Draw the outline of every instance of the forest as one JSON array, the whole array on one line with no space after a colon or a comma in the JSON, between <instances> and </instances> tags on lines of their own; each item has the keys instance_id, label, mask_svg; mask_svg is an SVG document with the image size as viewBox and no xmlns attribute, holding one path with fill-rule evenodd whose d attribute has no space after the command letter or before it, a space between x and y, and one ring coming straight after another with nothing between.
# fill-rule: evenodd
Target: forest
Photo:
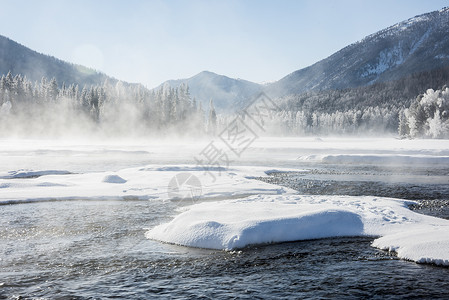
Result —
<instances>
[{"instance_id":1,"label":"forest","mask_svg":"<svg viewBox=\"0 0 449 300\"><path fill-rule=\"evenodd\" d=\"M177 88L162 87L157 90L151 91L138 84L129 84L121 82L110 84L107 80L101 85L86 85L81 87L77 85L58 85L56 78L48 79L43 77L41 81L33 83L21 75L14 75L10 72L0 78L0 133L4 135L31 136L35 135L52 137L70 135L100 135L105 137L124 136L136 136L172 133L200 135L207 133L208 127L215 127L216 117L215 109L212 101L207 113L212 117L205 119L206 111L195 98L191 98L188 86L182 85Z\"/></svg>"},{"instance_id":2,"label":"forest","mask_svg":"<svg viewBox=\"0 0 449 300\"><path fill-rule=\"evenodd\" d=\"M104 137L125 137L175 134L189 136L213 135L224 129L240 114L239 110L232 114L217 114L212 98L209 107L202 107L201 102L191 96L187 85L183 84L174 89L166 85L152 91L139 84L130 84L122 82L110 83L106 79L102 85L74 85L59 84L56 78L48 79L43 77L40 82L32 82L22 75L9 73L0 78L0 135L59 137L70 135L98 135ZM293 136L316 135L397 135L403 138L449 138L449 91L444 84L448 81L449 68L413 74L400 80L343 90L315 91L273 99L278 107L267 116L264 131L257 134Z\"/></svg>"},{"instance_id":3,"label":"forest","mask_svg":"<svg viewBox=\"0 0 449 300\"><path fill-rule=\"evenodd\" d=\"M417 138L422 137L428 138L449 137L448 129L444 125L447 120L447 97L445 93L446 85L449 81L449 67L428 71L415 73L395 81L383 82L361 87L338 90L313 91L301 94L295 94L276 99L280 110L276 112L277 128L282 127L280 131L295 135L317 134L321 135L332 134L358 134L362 135L375 134L394 134L403 137ZM430 121L434 118L436 110L440 113L441 127L440 133L436 135L429 132ZM434 105L428 104L425 109L419 103L428 97L428 93L434 94ZM415 124L413 120L413 116L419 121ZM418 108L420 116L416 116ZM408 125L411 130L406 130ZM420 112L424 110L425 114Z\"/></svg>"}]
</instances>

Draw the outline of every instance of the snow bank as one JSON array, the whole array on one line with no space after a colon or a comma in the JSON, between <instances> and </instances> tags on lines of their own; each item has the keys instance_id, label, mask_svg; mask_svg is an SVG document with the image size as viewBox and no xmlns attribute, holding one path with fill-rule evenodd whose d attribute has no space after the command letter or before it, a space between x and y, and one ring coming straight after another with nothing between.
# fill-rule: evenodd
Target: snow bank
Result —
<instances>
[{"instance_id":1,"label":"snow bank","mask_svg":"<svg viewBox=\"0 0 449 300\"><path fill-rule=\"evenodd\" d=\"M413 232L407 231L389 235L377 239L371 244L375 247L385 250L395 252L397 253L398 257L420 263L431 263L439 265L449 266L449 223L447 226L435 227L430 226L418 229Z\"/></svg>"},{"instance_id":2,"label":"snow bank","mask_svg":"<svg viewBox=\"0 0 449 300\"><path fill-rule=\"evenodd\" d=\"M240 167L236 166L225 171L221 170L206 172L203 168L190 165L148 165L143 167L123 169L115 172L89 172L78 174L62 171L33 171L29 170L25 173L21 171L8 172L11 177L0 178L0 204L5 204L54 200L71 200L75 199L94 200L114 199L167 200L174 200L169 193L169 182L181 171L187 172L199 180L201 187L201 199L217 199L241 197L257 194L274 194L295 193L290 189L277 186L251 179L258 176L266 176L265 172L266 168L258 167ZM192 201L187 193L184 200Z\"/></svg>"},{"instance_id":3,"label":"snow bank","mask_svg":"<svg viewBox=\"0 0 449 300\"><path fill-rule=\"evenodd\" d=\"M449 165L449 156L440 156L418 155L394 155L380 154L376 155L364 154L341 154L337 155L310 155L298 157L298 160L309 162L319 162L335 164L364 164L387 165L408 165L412 164L429 165L433 165L444 164Z\"/></svg>"},{"instance_id":4,"label":"snow bank","mask_svg":"<svg viewBox=\"0 0 449 300\"><path fill-rule=\"evenodd\" d=\"M395 251L399 257L420 262L429 262L448 265L449 259L449 221L414 213L407 208L408 201L386 198L337 196L259 195L242 199L214 202L207 202L194 205L168 223L157 226L146 233L148 238L164 242L193 247L230 250L251 245L344 236L382 236L372 244L380 248Z\"/></svg>"},{"instance_id":5,"label":"snow bank","mask_svg":"<svg viewBox=\"0 0 449 300\"><path fill-rule=\"evenodd\" d=\"M26 170L20 169L22 170L8 171L10 172L0 173L0 179L6 179L27 178L34 178L46 175L65 175L70 174L72 173L66 170L40 170L36 171L30 170Z\"/></svg>"}]
</instances>

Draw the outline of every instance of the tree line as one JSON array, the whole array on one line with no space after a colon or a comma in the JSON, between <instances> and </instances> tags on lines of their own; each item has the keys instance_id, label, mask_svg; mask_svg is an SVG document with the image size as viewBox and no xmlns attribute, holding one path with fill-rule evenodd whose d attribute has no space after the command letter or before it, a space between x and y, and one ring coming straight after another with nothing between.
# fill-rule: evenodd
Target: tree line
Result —
<instances>
[{"instance_id":1,"label":"tree line","mask_svg":"<svg viewBox=\"0 0 449 300\"><path fill-rule=\"evenodd\" d=\"M429 125L429 118L433 119L437 104L426 105L426 109L420 108L419 101L430 98L429 93L440 93L440 99L445 99L443 86L449 82L449 67L444 68L412 74L399 80L378 83L367 86L337 90L313 91L300 94L294 94L274 99L279 108L273 115L271 122L275 131L292 135L325 134L398 134L403 137L429 137L433 138L448 136L447 129L443 126L440 133L436 134L428 132ZM440 119L444 121L446 109L439 107ZM415 116L418 123L415 125L411 116ZM415 100L418 94L420 100ZM411 128L407 132L407 126Z\"/></svg>"},{"instance_id":2,"label":"tree line","mask_svg":"<svg viewBox=\"0 0 449 300\"><path fill-rule=\"evenodd\" d=\"M148 90L143 85L118 82L111 85L107 80L101 85L85 85L81 87L75 84L67 85L63 83L59 86L56 78L48 79L43 77L40 82L32 82L20 74L14 75L10 72L0 78L0 132L4 134L14 133L19 134L62 135L72 133L100 133L108 136L123 135L129 136L136 135L175 132L182 134L204 134L215 127L216 117L215 109L212 100L209 108L205 108L191 96L187 85L182 85L176 88L164 86L156 90ZM213 116L206 119L206 115Z\"/></svg>"},{"instance_id":3,"label":"tree line","mask_svg":"<svg viewBox=\"0 0 449 300\"><path fill-rule=\"evenodd\" d=\"M0 78L0 135L16 135L62 136L69 134L100 134L106 136L136 136L173 133L198 136L209 134L216 134L226 129L239 112L229 115L217 114L212 99L207 109L190 94L189 87L183 84L174 89L167 85L155 90L149 90L138 84L130 84L118 81L113 83L106 81L100 85L59 85L56 78L48 79L43 77L40 82L32 82L22 75L14 75L10 72ZM257 134L300 136L305 135L348 134L398 134L402 137L449 138L449 90L443 85L449 81L449 67L441 69L413 74L399 80L362 87L340 90L315 91L273 99L277 107L266 119L265 128Z\"/></svg>"}]
</instances>

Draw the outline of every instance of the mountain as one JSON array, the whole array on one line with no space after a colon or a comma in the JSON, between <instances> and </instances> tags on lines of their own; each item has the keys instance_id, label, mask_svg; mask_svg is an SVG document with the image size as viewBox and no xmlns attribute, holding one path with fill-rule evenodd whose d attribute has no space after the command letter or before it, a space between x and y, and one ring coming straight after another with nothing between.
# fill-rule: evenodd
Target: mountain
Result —
<instances>
[{"instance_id":1,"label":"mountain","mask_svg":"<svg viewBox=\"0 0 449 300\"><path fill-rule=\"evenodd\" d=\"M91 85L102 84L105 80L109 80L112 84L118 80L86 67L65 62L56 58L47 55L41 54L5 37L0 35L0 74L6 74L11 71L13 75L18 74L26 75L29 80L34 81L40 81L44 76L50 79L55 77L60 85L63 81L67 84Z\"/></svg>"},{"instance_id":2,"label":"mountain","mask_svg":"<svg viewBox=\"0 0 449 300\"><path fill-rule=\"evenodd\" d=\"M268 94L274 96L281 96L289 94L297 94L309 91L318 90L339 89L369 85L378 82L385 82L399 79L410 74L444 67L449 65L449 7L444 9L414 17L368 36L362 40L346 47L327 58L318 62L311 66L294 72L267 87Z\"/></svg>"},{"instance_id":3,"label":"mountain","mask_svg":"<svg viewBox=\"0 0 449 300\"><path fill-rule=\"evenodd\" d=\"M444 9L414 17L368 36L362 40L346 47L326 58L308 67L294 72L274 83L263 85L240 79L234 79L207 71L202 72L190 78L167 81L160 86L177 87L182 84L187 84L190 89L190 94L206 108L212 98L218 112L233 111L242 107L259 92L263 90L272 97L276 97L307 92L362 87L378 83L398 80L411 74L433 70L449 66L449 7ZM0 35L0 74L6 74L9 70L14 74L22 74L32 81L40 81L43 76L50 78L55 77L60 85L63 81L67 84L76 83L81 85L100 84L107 80L114 84L117 80L94 70L65 62L56 58L38 53Z\"/></svg>"},{"instance_id":4,"label":"mountain","mask_svg":"<svg viewBox=\"0 0 449 300\"><path fill-rule=\"evenodd\" d=\"M190 78L178 80L169 80L160 86L176 87L182 84L189 85L191 95L202 102L203 106L208 105L209 99L213 99L216 107L221 111L232 110L241 107L256 94L262 90L272 97L279 97L291 94L300 94L306 92L361 87L383 82L397 81L412 74L439 69L449 66L449 7L444 9L411 18L368 36L362 40L346 47L326 58L306 68L298 70L273 83L262 85L239 79L234 79L206 71L200 73Z\"/></svg>"},{"instance_id":5,"label":"mountain","mask_svg":"<svg viewBox=\"0 0 449 300\"><path fill-rule=\"evenodd\" d=\"M225 111L234 110L238 107L242 106L257 93L262 90L262 86L256 83L240 79L235 79L220 75L208 71L204 71L194 76L186 79L172 80L167 81L157 88L164 86L174 88L186 83L189 87L191 96L196 98L196 100L202 103L203 107L208 108L210 99L213 99L215 108L221 112Z\"/></svg>"}]
</instances>

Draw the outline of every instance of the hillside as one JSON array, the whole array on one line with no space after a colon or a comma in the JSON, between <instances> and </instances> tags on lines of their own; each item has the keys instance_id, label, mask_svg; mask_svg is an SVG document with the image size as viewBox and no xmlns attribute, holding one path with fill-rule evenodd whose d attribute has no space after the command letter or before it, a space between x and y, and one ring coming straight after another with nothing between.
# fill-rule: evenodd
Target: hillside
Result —
<instances>
[{"instance_id":1,"label":"hillside","mask_svg":"<svg viewBox=\"0 0 449 300\"><path fill-rule=\"evenodd\" d=\"M281 108L286 111L306 111L309 113L317 112L322 113L332 113L337 111L362 110L371 107L386 107L392 110L400 110L409 106L416 99L418 95L423 94L429 89L437 90L442 89L449 84L449 66L433 70L414 73L397 80L376 83L371 85L345 89L318 91L311 91L300 94L293 94L279 98L277 100Z\"/></svg>"},{"instance_id":2,"label":"hillside","mask_svg":"<svg viewBox=\"0 0 449 300\"><path fill-rule=\"evenodd\" d=\"M208 107L210 99L213 99L216 109L221 112L235 109L243 106L246 101L262 90L262 86L252 82L240 79L235 79L220 75L208 71L204 71L194 76L186 79L174 80L170 80L162 84L161 86L179 87L182 84L186 84L189 86L191 96L196 98L196 100L202 103L203 107Z\"/></svg>"},{"instance_id":3,"label":"hillside","mask_svg":"<svg viewBox=\"0 0 449 300\"><path fill-rule=\"evenodd\" d=\"M413 73L440 68L449 65L449 7L444 9L414 17L368 36L362 40L346 47L327 58L318 62L311 66L294 72L267 87L267 92L273 96L281 96L291 94L297 94L314 90L341 89L369 85L375 83L396 80Z\"/></svg>"},{"instance_id":4,"label":"hillside","mask_svg":"<svg viewBox=\"0 0 449 300\"><path fill-rule=\"evenodd\" d=\"M232 111L241 107L259 91L263 90L269 95L274 98L314 91L321 91L353 88L367 86L377 83L383 83L400 80L413 74L440 69L449 66L449 7L441 10L414 17L368 36L362 40L346 47L309 67L296 71L273 83L264 86L251 82L239 79L234 79L206 71L200 73L190 78L177 80L170 80L162 84L171 87L177 87L182 84L189 85L191 95L207 106L210 99L214 100L215 105L219 112ZM337 101L333 106L339 106ZM407 86L408 90L414 87Z\"/></svg>"},{"instance_id":5,"label":"hillside","mask_svg":"<svg viewBox=\"0 0 449 300\"><path fill-rule=\"evenodd\" d=\"M65 62L56 58L36 52L6 37L0 35L0 75L6 75L10 70L12 74L18 74L25 75L30 81L40 81L42 77L51 78L55 77L59 83L86 85L96 85L101 84L106 80L112 83L118 82L117 80L104 74L95 71L86 67Z\"/></svg>"}]
</instances>

